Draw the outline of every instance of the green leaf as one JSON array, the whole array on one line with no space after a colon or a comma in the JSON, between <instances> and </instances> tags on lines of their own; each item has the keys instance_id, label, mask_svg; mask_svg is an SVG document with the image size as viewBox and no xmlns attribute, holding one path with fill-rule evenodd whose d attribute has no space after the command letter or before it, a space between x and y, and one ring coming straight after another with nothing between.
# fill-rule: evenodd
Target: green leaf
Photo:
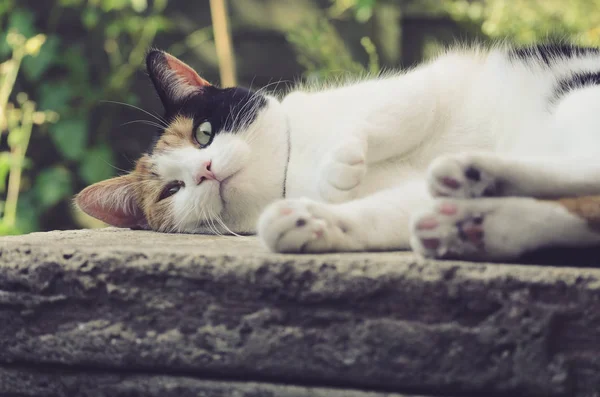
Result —
<instances>
[{"instance_id":1,"label":"green leaf","mask_svg":"<svg viewBox=\"0 0 600 397\"><path fill-rule=\"evenodd\" d=\"M17 209L17 215L15 231L19 234L24 234L40 230L39 219L43 210L39 207L37 201L34 189L20 193Z\"/></svg>"},{"instance_id":2,"label":"green leaf","mask_svg":"<svg viewBox=\"0 0 600 397\"><path fill-rule=\"evenodd\" d=\"M9 56L11 52L11 48L8 43L6 39L7 37L7 33L1 33L0 36L0 57L4 58Z\"/></svg>"},{"instance_id":3,"label":"green leaf","mask_svg":"<svg viewBox=\"0 0 600 397\"><path fill-rule=\"evenodd\" d=\"M101 2L101 6L103 10L103 11L107 12L116 10L120 10L127 7L130 3L130 0L104 0Z\"/></svg>"},{"instance_id":4,"label":"green leaf","mask_svg":"<svg viewBox=\"0 0 600 397\"><path fill-rule=\"evenodd\" d=\"M50 36L46 41L42 47L38 55L34 57L30 56L23 59L23 71L28 78L33 81L37 81L41 76L55 61L57 57L60 41L57 36Z\"/></svg>"},{"instance_id":5,"label":"green leaf","mask_svg":"<svg viewBox=\"0 0 600 397\"><path fill-rule=\"evenodd\" d=\"M4 1L0 2L0 16L2 16L10 12L11 10L14 6L14 0L2 0Z\"/></svg>"},{"instance_id":6,"label":"green leaf","mask_svg":"<svg viewBox=\"0 0 600 397\"><path fill-rule=\"evenodd\" d=\"M61 113L69 110L69 102L74 95L73 90L67 81L60 81L56 82L48 82L40 86L39 91L39 95L38 106L40 110L52 110Z\"/></svg>"},{"instance_id":7,"label":"green leaf","mask_svg":"<svg viewBox=\"0 0 600 397\"><path fill-rule=\"evenodd\" d=\"M35 34L34 21L35 19L33 14L31 11L24 9L15 9L10 15L8 25L8 30L12 29L16 29L20 33L27 38L33 37Z\"/></svg>"},{"instance_id":8,"label":"green leaf","mask_svg":"<svg viewBox=\"0 0 600 397\"><path fill-rule=\"evenodd\" d=\"M92 184L102 180L110 178L114 176L115 170L114 166L115 160L113 152L107 144L101 144L89 150L83 159L79 168L79 174L84 181L88 184Z\"/></svg>"},{"instance_id":9,"label":"green leaf","mask_svg":"<svg viewBox=\"0 0 600 397\"><path fill-rule=\"evenodd\" d=\"M87 143L88 131L87 120L82 118L72 118L70 119L63 119L56 123L49 126L50 136L55 145L65 158L72 160L79 160L85 152L85 148Z\"/></svg>"},{"instance_id":10,"label":"green leaf","mask_svg":"<svg viewBox=\"0 0 600 397\"><path fill-rule=\"evenodd\" d=\"M131 0L131 4L134 11L140 13L145 11L148 7L148 5L147 0Z\"/></svg>"},{"instance_id":11,"label":"green leaf","mask_svg":"<svg viewBox=\"0 0 600 397\"><path fill-rule=\"evenodd\" d=\"M83 12L81 17L84 25L88 30L90 30L96 27L100 19L100 15L98 12L96 8L87 7Z\"/></svg>"},{"instance_id":12,"label":"green leaf","mask_svg":"<svg viewBox=\"0 0 600 397\"><path fill-rule=\"evenodd\" d=\"M90 86L88 92L93 88L90 84L90 68L89 63L80 45L73 45L66 49L62 57L62 61L65 67L68 69L69 81L83 85Z\"/></svg>"},{"instance_id":13,"label":"green leaf","mask_svg":"<svg viewBox=\"0 0 600 397\"><path fill-rule=\"evenodd\" d=\"M42 209L46 209L55 205L67 196L71 195L73 191L72 176L69 170L63 167L56 166L54 167L42 170L37 176L35 180L33 189L34 189L36 201Z\"/></svg>"}]
</instances>

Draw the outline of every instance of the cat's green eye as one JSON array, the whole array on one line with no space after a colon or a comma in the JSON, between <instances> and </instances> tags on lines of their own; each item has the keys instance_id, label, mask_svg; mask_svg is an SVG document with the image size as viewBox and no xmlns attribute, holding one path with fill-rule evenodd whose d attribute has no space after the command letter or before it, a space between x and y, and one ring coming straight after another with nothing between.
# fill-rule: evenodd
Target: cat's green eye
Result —
<instances>
[{"instance_id":1,"label":"cat's green eye","mask_svg":"<svg viewBox=\"0 0 600 397\"><path fill-rule=\"evenodd\" d=\"M211 123L206 121L199 125L196 129L194 133L194 138L199 145L203 148L208 146L212 142L214 135Z\"/></svg>"}]
</instances>

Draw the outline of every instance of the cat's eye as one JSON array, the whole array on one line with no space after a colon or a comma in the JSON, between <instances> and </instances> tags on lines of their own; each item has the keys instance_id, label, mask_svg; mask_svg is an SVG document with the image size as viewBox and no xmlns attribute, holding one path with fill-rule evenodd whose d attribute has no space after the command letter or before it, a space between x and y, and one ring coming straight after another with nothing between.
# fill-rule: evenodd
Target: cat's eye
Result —
<instances>
[{"instance_id":1,"label":"cat's eye","mask_svg":"<svg viewBox=\"0 0 600 397\"><path fill-rule=\"evenodd\" d=\"M166 185L163 189L159 197L158 201L160 201L172 196L176 194L184 185L184 183L180 181L173 181Z\"/></svg>"},{"instance_id":2,"label":"cat's eye","mask_svg":"<svg viewBox=\"0 0 600 397\"><path fill-rule=\"evenodd\" d=\"M211 122L205 121L200 124L196 129L194 133L194 138L199 145L203 148L209 146L212 141L214 137L214 131L213 133Z\"/></svg>"}]
</instances>

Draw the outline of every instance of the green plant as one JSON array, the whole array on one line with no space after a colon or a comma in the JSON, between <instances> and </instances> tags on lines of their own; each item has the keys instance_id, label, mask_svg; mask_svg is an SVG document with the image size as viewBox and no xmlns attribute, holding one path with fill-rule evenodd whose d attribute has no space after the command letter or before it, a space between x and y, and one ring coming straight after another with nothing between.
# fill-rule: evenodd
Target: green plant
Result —
<instances>
[{"instance_id":1,"label":"green plant","mask_svg":"<svg viewBox=\"0 0 600 397\"><path fill-rule=\"evenodd\" d=\"M567 2L560 0L492 0L471 1L463 0L449 0L441 3L453 18L460 21L469 23L477 27L487 36L494 39L502 39L506 38L519 43L529 43L550 38L564 39L584 45L600 45L600 0L571 0Z\"/></svg>"},{"instance_id":2,"label":"green plant","mask_svg":"<svg viewBox=\"0 0 600 397\"><path fill-rule=\"evenodd\" d=\"M0 4L0 31L10 31L10 34L0 35L0 58L9 58L3 65L3 82L0 99L7 101L4 128L8 133L5 149L0 156L0 179L3 172L9 174L3 221L0 234L29 232L40 229L39 221L60 208L68 226L76 222L70 213L70 199L79 187L113 176L115 169L106 165L115 163L114 152L107 140L117 118L108 116L106 109L109 105L113 114L122 110L112 105L102 104L103 100L135 104L138 99L132 92L133 77L143 66L143 55L158 33L169 28L170 23L162 14L169 0L47 0L43 4L36 0L2 0ZM25 152L28 147L44 152L44 156L25 161ZM34 47L32 43L38 43L36 58L22 55L22 48ZM15 84L19 87L26 87L28 95L11 93ZM43 7L47 7L45 19L39 17ZM20 69L18 80L15 74Z\"/></svg>"},{"instance_id":3,"label":"green plant","mask_svg":"<svg viewBox=\"0 0 600 397\"><path fill-rule=\"evenodd\" d=\"M333 77L351 77L367 73L376 74L380 71L379 60L375 46L371 39L367 36L362 37L360 42L369 57L369 64L365 66L355 61L331 22L332 19L341 18L351 12L358 23L366 23L371 17L377 0L331 0L331 6L328 10L329 19L324 16L315 20L308 21L292 30L287 36L288 41L293 45L296 50L298 62L306 69L306 75L309 80L317 81Z\"/></svg>"},{"instance_id":4,"label":"green plant","mask_svg":"<svg viewBox=\"0 0 600 397\"><path fill-rule=\"evenodd\" d=\"M29 56L33 57L37 56L47 37L40 34L28 39L11 29L6 36L6 42L12 51L11 58L0 65L0 134L7 134L7 143L9 150L0 153L0 193L6 193L6 199L0 202L2 217L0 221L0 234L19 234L20 230L17 224L17 210L23 170L27 163L26 154L34 125L42 125L48 122L55 122L59 119L56 113L49 111L44 112L36 111L36 104L28 98L26 94L21 92L16 95L16 104L8 101L13 91L20 68L24 59Z\"/></svg>"}]
</instances>

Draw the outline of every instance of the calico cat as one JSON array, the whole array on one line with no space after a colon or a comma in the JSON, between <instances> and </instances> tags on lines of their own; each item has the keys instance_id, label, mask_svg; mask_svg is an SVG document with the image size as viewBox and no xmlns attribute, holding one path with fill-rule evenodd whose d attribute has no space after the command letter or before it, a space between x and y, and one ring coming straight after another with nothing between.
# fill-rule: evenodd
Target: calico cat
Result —
<instances>
[{"instance_id":1,"label":"calico cat","mask_svg":"<svg viewBox=\"0 0 600 397\"><path fill-rule=\"evenodd\" d=\"M111 225L168 232L255 234L274 252L319 252L411 249L427 257L478 260L512 260L529 251L546 246L586 246L600 243L600 234L585 215L596 212L600 200L583 196L600 194L600 50L551 44L523 48L460 48L446 51L434 60L405 73L394 73L328 87L297 87L280 99L259 90L254 92L240 87L220 88L210 84L186 64L165 52L153 50L147 54L147 70L165 109L164 125L151 149L140 158L131 173L89 186L75 198L81 210Z\"/></svg>"}]
</instances>

